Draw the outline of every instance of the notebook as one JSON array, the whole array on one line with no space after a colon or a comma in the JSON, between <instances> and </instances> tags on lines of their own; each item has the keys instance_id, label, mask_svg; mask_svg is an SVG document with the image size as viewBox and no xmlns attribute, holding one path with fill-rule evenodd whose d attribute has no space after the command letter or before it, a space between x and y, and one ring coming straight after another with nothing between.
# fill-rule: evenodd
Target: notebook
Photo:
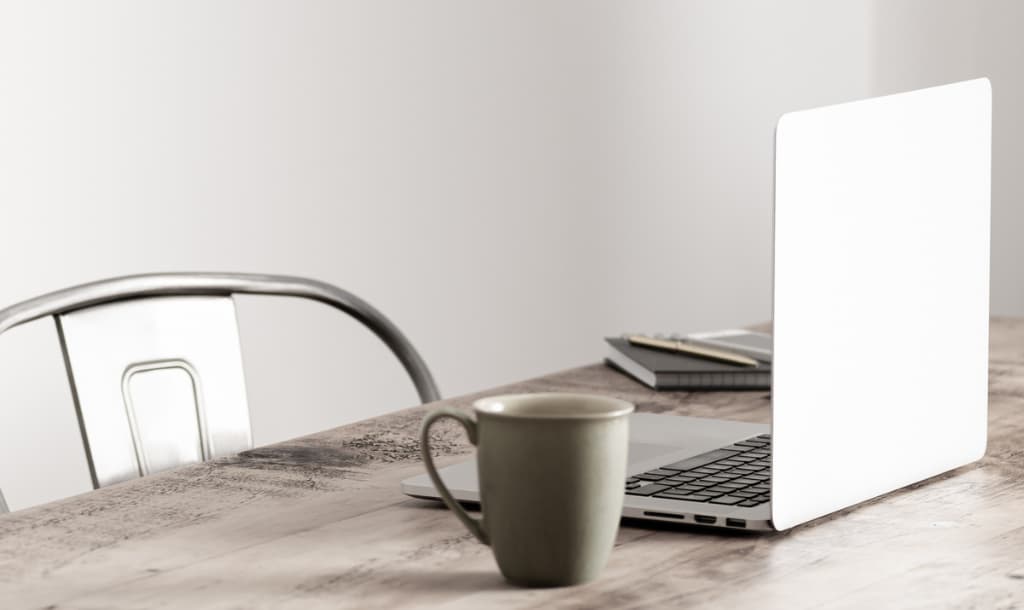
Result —
<instances>
[{"instance_id":1,"label":"notebook","mask_svg":"<svg viewBox=\"0 0 1024 610\"><path fill-rule=\"evenodd\" d=\"M623 337L610 337L605 339L609 347L606 364L627 374L655 390L768 390L771 383L771 363L761 362L756 368L724 363L678 353L632 345Z\"/></svg>"}]
</instances>

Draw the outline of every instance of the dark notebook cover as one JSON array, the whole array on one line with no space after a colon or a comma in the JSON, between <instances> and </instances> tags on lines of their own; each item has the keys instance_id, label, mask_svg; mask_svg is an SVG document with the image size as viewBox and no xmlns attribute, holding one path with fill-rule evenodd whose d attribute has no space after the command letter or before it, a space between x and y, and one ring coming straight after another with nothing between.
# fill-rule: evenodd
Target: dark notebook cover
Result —
<instances>
[{"instance_id":1,"label":"dark notebook cover","mask_svg":"<svg viewBox=\"0 0 1024 610\"><path fill-rule=\"evenodd\" d=\"M679 389L754 390L769 390L771 381L771 364L763 362L757 367L746 367L655 349L632 345L624 337L605 338L610 348L606 362L651 387L658 390Z\"/></svg>"}]
</instances>

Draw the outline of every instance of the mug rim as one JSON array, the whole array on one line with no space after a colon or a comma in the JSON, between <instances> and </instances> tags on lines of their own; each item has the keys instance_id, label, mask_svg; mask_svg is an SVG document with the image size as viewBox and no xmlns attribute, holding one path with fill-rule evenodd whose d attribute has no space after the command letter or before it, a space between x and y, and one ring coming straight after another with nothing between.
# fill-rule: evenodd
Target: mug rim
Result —
<instances>
[{"instance_id":1,"label":"mug rim","mask_svg":"<svg viewBox=\"0 0 1024 610\"><path fill-rule=\"evenodd\" d=\"M538 392L534 393L513 393L490 396L475 400L472 404L473 409L478 415L491 416L509 419L529 420L533 419L556 420L595 420L612 419L626 415L635 411L635 405L627 401L607 395L566 392ZM562 398L579 399L599 402L609 406L609 410L601 412L562 412L554 413L538 412L526 414L509 412L494 407L511 399L520 400L545 400L553 398Z\"/></svg>"}]
</instances>

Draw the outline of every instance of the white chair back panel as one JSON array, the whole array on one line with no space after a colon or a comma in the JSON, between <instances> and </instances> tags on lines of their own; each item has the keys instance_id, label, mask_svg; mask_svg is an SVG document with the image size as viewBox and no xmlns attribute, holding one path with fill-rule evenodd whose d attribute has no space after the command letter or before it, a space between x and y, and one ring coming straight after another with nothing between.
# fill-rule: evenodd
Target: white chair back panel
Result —
<instances>
[{"instance_id":1,"label":"white chair back panel","mask_svg":"<svg viewBox=\"0 0 1024 610\"><path fill-rule=\"evenodd\" d=\"M103 486L190 462L235 454L252 446L240 344L233 300L227 296L173 296L144 298L100 305L55 316L95 486Z\"/></svg>"},{"instance_id":2,"label":"white chair back panel","mask_svg":"<svg viewBox=\"0 0 1024 610\"><path fill-rule=\"evenodd\" d=\"M125 374L123 392L141 473L146 475L172 468L181 464L203 461L207 454L203 446L204 435L200 415L201 411L196 378L183 361L166 361L137 367Z\"/></svg>"}]
</instances>

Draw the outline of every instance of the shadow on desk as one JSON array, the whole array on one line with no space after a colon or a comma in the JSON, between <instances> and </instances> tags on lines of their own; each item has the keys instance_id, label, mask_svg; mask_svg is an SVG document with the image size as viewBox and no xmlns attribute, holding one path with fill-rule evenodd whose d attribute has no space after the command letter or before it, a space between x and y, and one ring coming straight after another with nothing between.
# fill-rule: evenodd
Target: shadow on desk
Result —
<instances>
[{"instance_id":1,"label":"shadow on desk","mask_svg":"<svg viewBox=\"0 0 1024 610\"><path fill-rule=\"evenodd\" d=\"M303 583L301 590L305 594L328 593L336 591L359 592L363 594L371 594L366 588L379 588L382 596L388 591L414 591L418 594L456 594L460 593L473 594L490 591L514 590L516 588L506 582L497 569L442 572L435 570L375 566L357 574L351 571L320 575Z\"/></svg>"}]
</instances>

